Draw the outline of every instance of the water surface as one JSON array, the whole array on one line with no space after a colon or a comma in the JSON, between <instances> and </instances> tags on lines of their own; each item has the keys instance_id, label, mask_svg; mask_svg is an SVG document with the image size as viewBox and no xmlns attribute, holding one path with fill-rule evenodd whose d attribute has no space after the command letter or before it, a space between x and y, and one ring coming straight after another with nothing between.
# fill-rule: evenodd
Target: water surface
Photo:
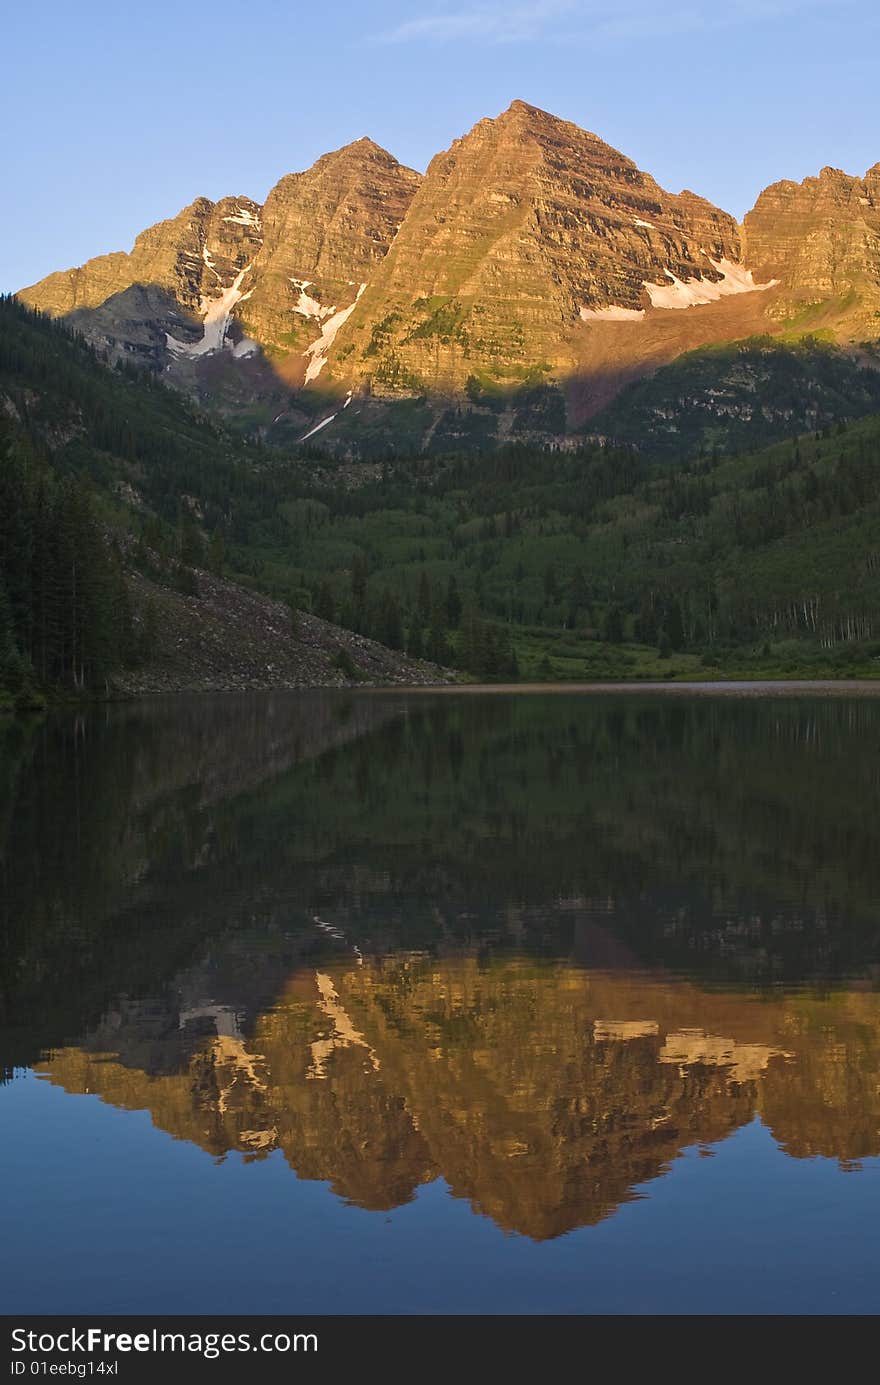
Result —
<instances>
[{"instance_id":1,"label":"water surface","mask_svg":"<svg viewBox=\"0 0 880 1385\"><path fill-rule=\"evenodd\" d=\"M880 703L851 695L727 698L630 692L468 695L315 694L156 701L61 717L38 729L7 728L0 746L0 1071L5 1237L0 1289L5 1312L877 1312L880 1301L880 901Z\"/></svg>"}]
</instances>

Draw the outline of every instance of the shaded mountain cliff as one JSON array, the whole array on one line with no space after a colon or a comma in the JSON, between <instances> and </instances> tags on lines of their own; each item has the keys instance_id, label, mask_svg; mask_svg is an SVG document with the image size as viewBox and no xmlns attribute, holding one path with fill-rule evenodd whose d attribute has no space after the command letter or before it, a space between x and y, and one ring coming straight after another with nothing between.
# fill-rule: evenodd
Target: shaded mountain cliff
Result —
<instances>
[{"instance_id":1,"label":"shaded mountain cliff","mask_svg":"<svg viewBox=\"0 0 880 1385\"><path fill-rule=\"evenodd\" d=\"M133 356L166 371L173 379L192 388L201 380L209 357L229 350L256 389L261 383L252 360L262 346L294 385L317 376L335 331L377 262L386 253L421 177L366 138L321 158L308 172L287 175L271 190L264 207L243 196L213 203L202 197L174 217L140 234L131 252L100 256L78 269L53 274L19 294L26 303L54 316L64 315L95 344L117 357Z\"/></svg>"}]
</instances>

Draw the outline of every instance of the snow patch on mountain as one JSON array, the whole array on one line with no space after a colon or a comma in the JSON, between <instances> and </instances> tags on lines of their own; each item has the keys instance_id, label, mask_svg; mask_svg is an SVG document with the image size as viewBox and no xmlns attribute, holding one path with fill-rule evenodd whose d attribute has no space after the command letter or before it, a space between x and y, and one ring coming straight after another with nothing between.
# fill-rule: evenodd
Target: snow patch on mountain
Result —
<instances>
[{"instance_id":1,"label":"snow patch on mountain","mask_svg":"<svg viewBox=\"0 0 880 1385\"><path fill-rule=\"evenodd\" d=\"M634 218L634 224L637 226L655 230L656 228L652 222L638 218Z\"/></svg>"},{"instance_id":2,"label":"snow patch on mountain","mask_svg":"<svg viewBox=\"0 0 880 1385\"><path fill-rule=\"evenodd\" d=\"M654 308L677 310L719 301L723 297L745 293L765 291L775 286L779 281L774 279L763 284L756 283L750 270L725 258L716 261L707 256L708 262L722 277L716 281L704 279L678 279L670 269L666 271L667 279L672 282L658 284L645 281L644 286Z\"/></svg>"},{"instance_id":3,"label":"snow patch on mountain","mask_svg":"<svg viewBox=\"0 0 880 1385\"><path fill-rule=\"evenodd\" d=\"M293 310L309 319L320 320L332 315L335 311L335 306L326 307L305 292L312 282L291 277L291 282L299 292L299 297Z\"/></svg>"},{"instance_id":4,"label":"snow patch on mountain","mask_svg":"<svg viewBox=\"0 0 880 1385\"><path fill-rule=\"evenodd\" d=\"M354 301L350 306L335 313L323 323L320 337L307 348L304 354L311 358L305 372L305 384L317 378L326 363L327 355L340 328L351 314L367 285L363 282L359 287Z\"/></svg>"},{"instance_id":5,"label":"snow patch on mountain","mask_svg":"<svg viewBox=\"0 0 880 1385\"><path fill-rule=\"evenodd\" d=\"M580 308L579 314L583 321L638 321L645 318L645 309L632 309L616 305L610 305L602 308L594 309Z\"/></svg>"},{"instance_id":6,"label":"snow patch on mountain","mask_svg":"<svg viewBox=\"0 0 880 1385\"><path fill-rule=\"evenodd\" d=\"M331 423L338 415L341 410L338 411L322 420L299 439L301 443L308 439ZM342 410L348 408L352 400L353 394L353 390L350 389L347 393L344 402L342 406Z\"/></svg>"},{"instance_id":7,"label":"snow patch on mountain","mask_svg":"<svg viewBox=\"0 0 880 1385\"><path fill-rule=\"evenodd\" d=\"M259 215L246 208L236 207L235 214L224 216L223 221L256 228L258 231L261 227L261 219Z\"/></svg>"},{"instance_id":8,"label":"snow patch on mountain","mask_svg":"<svg viewBox=\"0 0 880 1385\"><path fill-rule=\"evenodd\" d=\"M300 442L304 442L325 427L334 420L337 415L335 412L321 421L299 439Z\"/></svg>"},{"instance_id":9,"label":"snow patch on mountain","mask_svg":"<svg viewBox=\"0 0 880 1385\"><path fill-rule=\"evenodd\" d=\"M166 342L169 350L175 355L195 358L223 349L232 313L236 305L250 297L250 293L241 292L241 284L253 265L247 264L236 276L231 285L216 298L201 297L200 310L203 316L203 335L202 340L194 343L182 342L166 332ZM205 255L209 254L206 248Z\"/></svg>"},{"instance_id":10,"label":"snow patch on mountain","mask_svg":"<svg viewBox=\"0 0 880 1385\"><path fill-rule=\"evenodd\" d=\"M232 356L238 359L243 359L255 355L260 349L259 343L245 336L232 348Z\"/></svg>"}]
</instances>

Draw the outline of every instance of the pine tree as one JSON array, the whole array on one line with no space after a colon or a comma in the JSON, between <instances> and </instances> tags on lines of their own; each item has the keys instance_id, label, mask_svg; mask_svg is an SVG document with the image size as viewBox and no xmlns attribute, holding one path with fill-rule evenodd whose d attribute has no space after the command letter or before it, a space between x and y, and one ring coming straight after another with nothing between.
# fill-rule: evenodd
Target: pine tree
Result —
<instances>
[{"instance_id":1,"label":"pine tree","mask_svg":"<svg viewBox=\"0 0 880 1385\"><path fill-rule=\"evenodd\" d=\"M178 555L181 563L186 567L201 566L204 560L203 542L201 533L189 509L181 509L178 526Z\"/></svg>"},{"instance_id":2,"label":"pine tree","mask_svg":"<svg viewBox=\"0 0 880 1385\"><path fill-rule=\"evenodd\" d=\"M624 637L623 620L621 608L617 604L610 606L606 614L603 630L603 637L606 642L616 644L621 643Z\"/></svg>"},{"instance_id":3,"label":"pine tree","mask_svg":"<svg viewBox=\"0 0 880 1385\"><path fill-rule=\"evenodd\" d=\"M361 552L357 552L352 559L351 576L351 590L356 611L362 613L366 603L368 576L368 570L366 558Z\"/></svg>"},{"instance_id":4,"label":"pine tree","mask_svg":"<svg viewBox=\"0 0 880 1385\"><path fill-rule=\"evenodd\" d=\"M215 528L212 533L208 549L207 564L210 571L216 576L222 576L225 564L225 543L223 535L219 528Z\"/></svg>"},{"instance_id":5,"label":"pine tree","mask_svg":"<svg viewBox=\"0 0 880 1385\"><path fill-rule=\"evenodd\" d=\"M446 600L446 617L449 628L454 629L458 627L462 612L462 602L458 590L455 575L451 574L448 581Z\"/></svg>"},{"instance_id":6,"label":"pine tree","mask_svg":"<svg viewBox=\"0 0 880 1385\"><path fill-rule=\"evenodd\" d=\"M335 618L335 602L332 587L326 578L319 587L315 604L315 612L318 617L332 623Z\"/></svg>"},{"instance_id":7,"label":"pine tree","mask_svg":"<svg viewBox=\"0 0 880 1385\"><path fill-rule=\"evenodd\" d=\"M0 671L4 667L7 659L13 654L15 647L12 617L10 605L4 582L0 576Z\"/></svg>"},{"instance_id":8,"label":"pine tree","mask_svg":"<svg viewBox=\"0 0 880 1385\"><path fill-rule=\"evenodd\" d=\"M426 571L422 569L419 581L417 604L418 612L424 626L429 623L432 613L432 600L431 585Z\"/></svg>"},{"instance_id":9,"label":"pine tree","mask_svg":"<svg viewBox=\"0 0 880 1385\"><path fill-rule=\"evenodd\" d=\"M384 590L381 599L379 639L389 648L397 650L403 648L403 635L401 611L399 599L393 591Z\"/></svg>"},{"instance_id":10,"label":"pine tree","mask_svg":"<svg viewBox=\"0 0 880 1385\"><path fill-rule=\"evenodd\" d=\"M670 646L673 651L678 651L684 648L685 642L685 635L681 607L677 599L673 598L669 603L666 610L664 622L664 629L669 641Z\"/></svg>"}]
</instances>

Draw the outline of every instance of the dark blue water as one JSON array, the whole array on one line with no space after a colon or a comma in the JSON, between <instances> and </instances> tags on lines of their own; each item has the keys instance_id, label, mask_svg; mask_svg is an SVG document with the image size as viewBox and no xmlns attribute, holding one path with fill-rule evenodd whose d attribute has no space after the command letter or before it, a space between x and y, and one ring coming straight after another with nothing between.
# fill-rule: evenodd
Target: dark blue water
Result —
<instances>
[{"instance_id":1,"label":"dark blue water","mask_svg":"<svg viewBox=\"0 0 880 1385\"><path fill-rule=\"evenodd\" d=\"M423 697L364 694L158 702L7 730L0 758L3 953L0 974L0 1110L5 1246L0 1294L5 1312L870 1313L880 1307L880 860L874 846L880 794L880 704L855 698L731 699L601 695Z\"/></svg>"}]
</instances>

